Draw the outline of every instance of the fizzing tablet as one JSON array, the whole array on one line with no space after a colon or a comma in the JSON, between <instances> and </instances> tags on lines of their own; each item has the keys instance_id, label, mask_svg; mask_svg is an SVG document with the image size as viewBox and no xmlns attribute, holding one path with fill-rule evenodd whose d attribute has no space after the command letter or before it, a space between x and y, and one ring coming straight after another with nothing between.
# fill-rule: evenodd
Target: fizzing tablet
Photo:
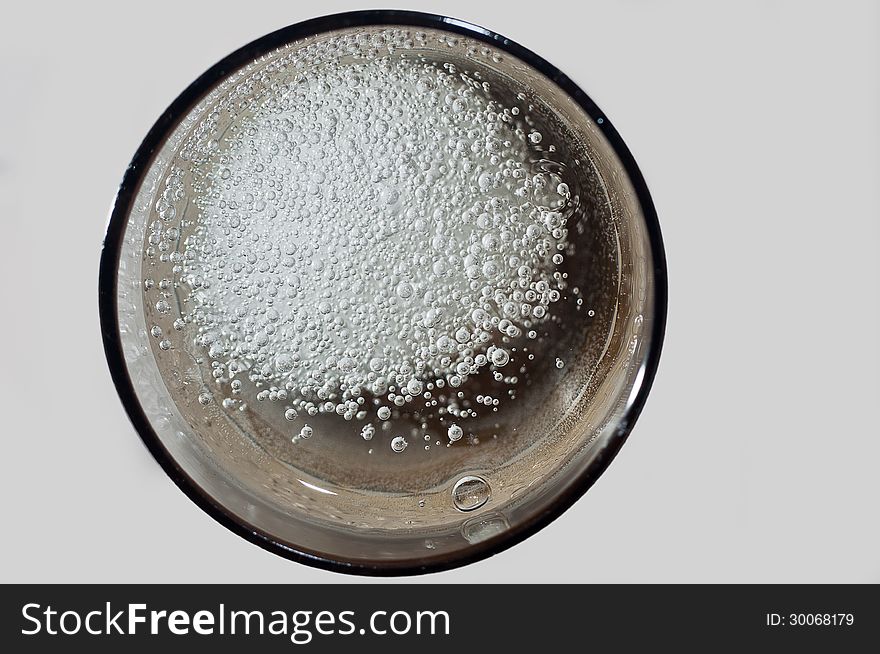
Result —
<instances>
[{"instance_id":1,"label":"fizzing tablet","mask_svg":"<svg viewBox=\"0 0 880 654\"><path fill-rule=\"evenodd\" d=\"M282 555L358 572L411 572L447 567L499 550L553 517L589 486L628 434L652 379L665 320L665 269L654 209L634 162L604 115L562 74L523 48L474 27L408 12L360 12L311 21L264 37L219 63L179 98L148 137L130 168L115 206L102 263L102 320L111 370L135 424L154 454L189 495L231 528Z\"/></svg>"}]
</instances>

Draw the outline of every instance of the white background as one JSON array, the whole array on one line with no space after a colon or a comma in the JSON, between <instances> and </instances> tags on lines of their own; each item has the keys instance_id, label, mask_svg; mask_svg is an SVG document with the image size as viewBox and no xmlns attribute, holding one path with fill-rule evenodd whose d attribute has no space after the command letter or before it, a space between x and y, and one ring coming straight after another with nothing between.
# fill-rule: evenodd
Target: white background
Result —
<instances>
[{"instance_id":1,"label":"white background","mask_svg":"<svg viewBox=\"0 0 880 654\"><path fill-rule=\"evenodd\" d=\"M406 7L449 14L496 30L544 56L578 82L616 124L645 174L660 215L668 254L670 299L666 345L655 387L631 439L594 488L565 515L525 543L484 562L427 578L433 582L501 581L704 582L880 582L880 440L878 432L878 226L880 214L880 5L870 2L613 2L411 1ZM96 295L98 260L108 207L128 161L152 123L177 94L209 66L236 48L272 30L320 14L369 6L353 2L189 2L153 0L139 3L21 2L4 8L0 29L0 359L2 546L0 581L214 581L341 582L351 578L290 563L247 543L216 523L187 499L153 462L127 420L106 369L99 331Z\"/></svg>"}]
</instances>

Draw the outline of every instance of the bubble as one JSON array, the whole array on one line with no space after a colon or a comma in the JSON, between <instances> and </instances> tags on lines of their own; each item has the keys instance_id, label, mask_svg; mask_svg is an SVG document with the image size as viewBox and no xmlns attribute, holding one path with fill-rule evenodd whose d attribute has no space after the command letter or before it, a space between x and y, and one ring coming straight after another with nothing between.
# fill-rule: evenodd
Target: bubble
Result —
<instances>
[{"instance_id":1,"label":"bubble","mask_svg":"<svg viewBox=\"0 0 880 654\"><path fill-rule=\"evenodd\" d=\"M361 433L362 438L366 441L371 440L375 434L375 429L372 424L367 424L362 428Z\"/></svg>"},{"instance_id":2,"label":"bubble","mask_svg":"<svg viewBox=\"0 0 880 654\"><path fill-rule=\"evenodd\" d=\"M313 435L313 431L312 427L307 424L305 424L301 429L298 436L302 439L308 439Z\"/></svg>"},{"instance_id":3,"label":"bubble","mask_svg":"<svg viewBox=\"0 0 880 654\"><path fill-rule=\"evenodd\" d=\"M286 419L290 421L295 420L298 414L296 410L294 409L290 408L286 410L284 415Z\"/></svg>"},{"instance_id":4,"label":"bubble","mask_svg":"<svg viewBox=\"0 0 880 654\"><path fill-rule=\"evenodd\" d=\"M392 440L390 445L392 450L397 453L399 453L405 450L408 444L403 436L395 436Z\"/></svg>"},{"instance_id":5,"label":"bubble","mask_svg":"<svg viewBox=\"0 0 880 654\"><path fill-rule=\"evenodd\" d=\"M453 442L457 441L461 439L463 435L463 431L461 427L456 424L453 424L448 428L447 433L449 441Z\"/></svg>"},{"instance_id":6,"label":"bubble","mask_svg":"<svg viewBox=\"0 0 880 654\"><path fill-rule=\"evenodd\" d=\"M560 358L556 357L555 364L558 369L560 369L564 367L564 361Z\"/></svg>"},{"instance_id":7,"label":"bubble","mask_svg":"<svg viewBox=\"0 0 880 654\"><path fill-rule=\"evenodd\" d=\"M413 296L413 289L412 285L406 282L400 282L396 288L396 293L400 298L407 299Z\"/></svg>"},{"instance_id":8,"label":"bubble","mask_svg":"<svg viewBox=\"0 0 880 654\"><path fill-rule=\"evenodd\" d=\"M503 367L508 363L510 359L510 355L505 349L501 348L495 348L492 352L490 356L493 364L497 367Z\"/></svg>"},{"instance_id":9,"label":"bubble","mask_svg":"<svg viewBox=\"0 0 880 654\"><path fill-rule=\"evenodd\" d=\"M488 483L483 478L478 476L469 475L461 478L454 485L452 491L452 498L455 508L461 511L466 512L475 510L486 504L490 497L491 491Z\"/></svg>"},{"instance_id":10,"label":"bubble","mask_svg":"<svg viewBox=\"0 0 880 654\"><path fill-rule=\"evenodd\" d=\"M389 419L391 415L391 410L385 406L381 406L377 411L377 415L379 419L384 421Z\"/></svg>"}]
</instances>

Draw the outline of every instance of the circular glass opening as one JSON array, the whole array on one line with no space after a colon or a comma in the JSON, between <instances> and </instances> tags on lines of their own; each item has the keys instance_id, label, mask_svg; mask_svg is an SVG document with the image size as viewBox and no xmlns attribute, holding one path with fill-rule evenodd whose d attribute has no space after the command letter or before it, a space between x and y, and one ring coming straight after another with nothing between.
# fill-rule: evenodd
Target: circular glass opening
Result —
<instances>
[{"instance_id":1,"label":"circular glass opening","mask_svg":"<svg viewBox=\"0 0 880 654\"><path fill-rule=\"evenodd\" d=\"M489 554L522 538L555 517L590 485L617 450L642 406L659 354L665 311L665 268L656 217L637 167L608 121L579 89L542 59L476 28L407 12L363 12L310 21L267 36L220 63L183 94L148 136L128 172L113 212L100 273L102 322L110 366L124 403L144 440L175 481L196 501L230 528L281 555L346 571L374 573L416 572L449 567Z\"/></svg>"}]
</instances>

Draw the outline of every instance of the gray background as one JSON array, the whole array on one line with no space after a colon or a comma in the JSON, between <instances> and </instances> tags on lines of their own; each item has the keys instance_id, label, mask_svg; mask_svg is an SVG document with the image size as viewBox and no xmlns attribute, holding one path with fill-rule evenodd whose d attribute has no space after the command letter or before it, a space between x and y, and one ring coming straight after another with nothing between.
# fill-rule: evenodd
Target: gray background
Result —
<instances>
[{"instance_id":1,"label":"gray background","mask_svg":"<svg viewBox=\"0 0 880 654\"><path fill-rule=\"evenodd\" d=\"M880 443L875 412L878 395L878 211L880 207L880 10L877 3L753 1L730 3L624 1L579 3L439 1L411 1L408 8L441 12L485 25L531 48L564 70L592 96L625 138L645 174L660 215L669 259L670 298L667 340L655 387L633 436L596 486L561 518L528 541L490 560L428 578L434 582L473 581L880 582ZM97 264L108 208L124 168L153 121L187 84L228 52L276 28L319 14L366 7L356 2L187 2L155 0L138 3L17 3L0 22L0 290L0 402L2 406L2 548L0 581L183 581L338 582L352 579L290 563L245 542L206 516L170 482L140 444L116 397L102 354L96 303Z\"/></svg>"}]
</instances>

